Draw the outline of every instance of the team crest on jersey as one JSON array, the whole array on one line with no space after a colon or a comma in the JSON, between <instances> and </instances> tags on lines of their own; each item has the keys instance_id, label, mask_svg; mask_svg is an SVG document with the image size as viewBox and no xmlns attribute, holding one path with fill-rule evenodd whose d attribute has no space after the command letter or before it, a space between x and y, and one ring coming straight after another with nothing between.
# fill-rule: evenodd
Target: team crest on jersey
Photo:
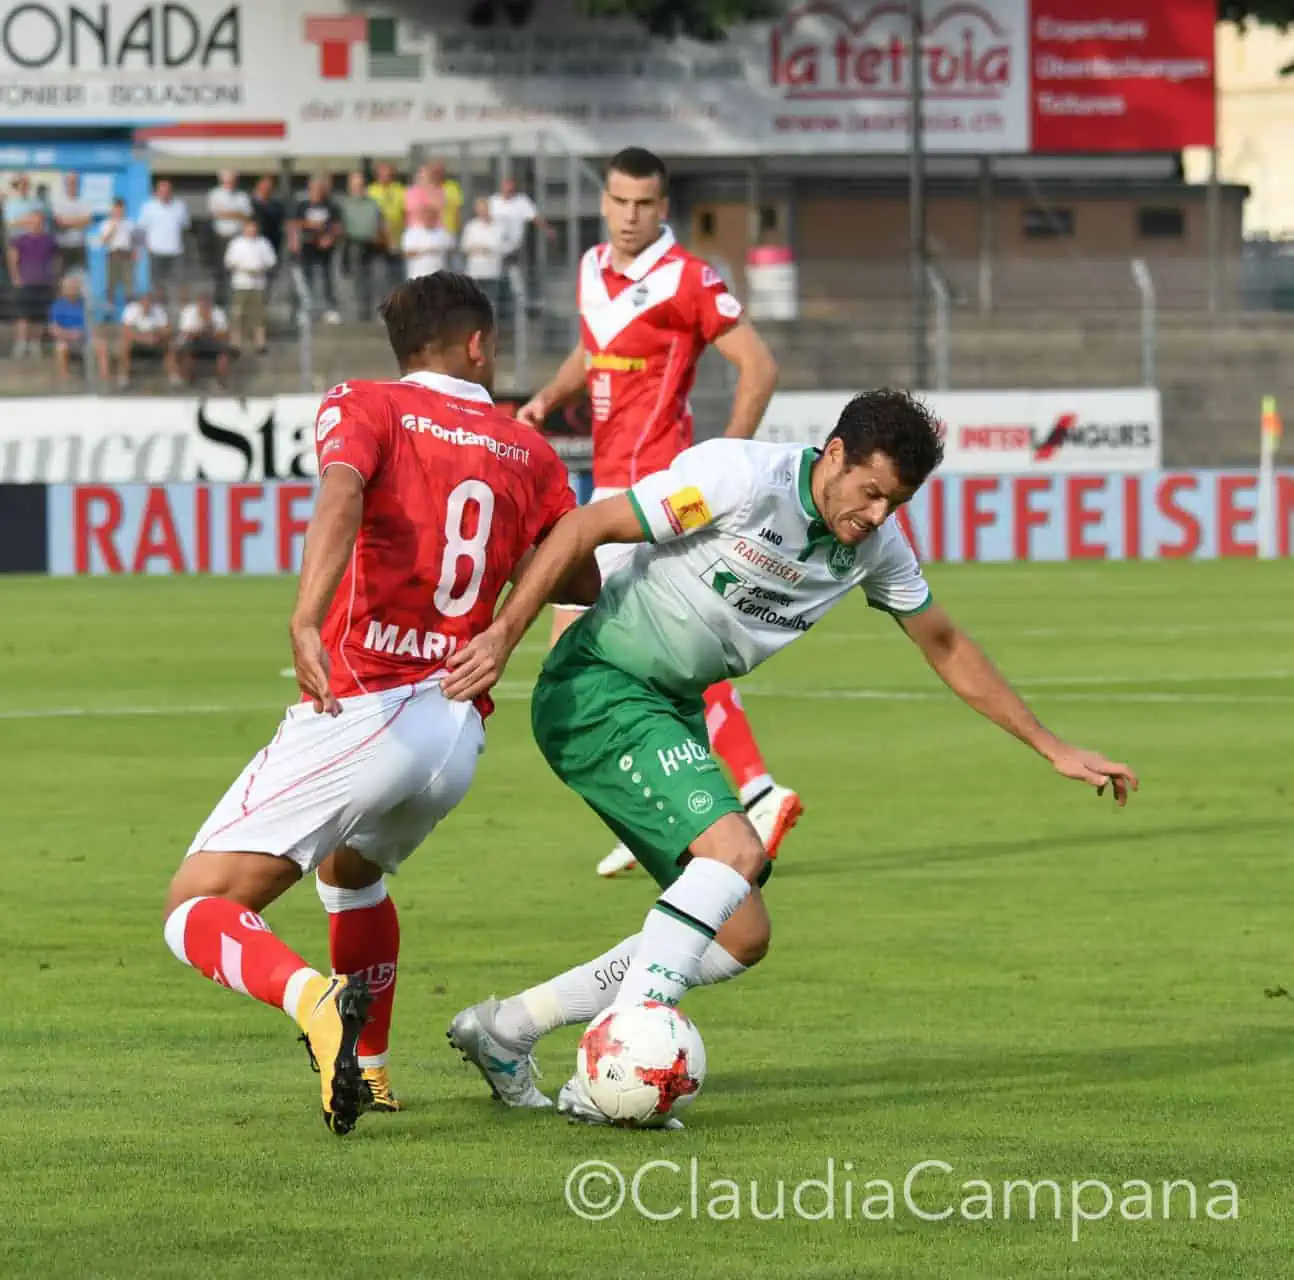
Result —
<instances>
[{"instance_id":1,"label":"team crest on jersey","mask_svg":"<svg viewBox=\"0 0 1294 1280\"><path fill-rule=\"evenodd\" d=\"M739 300L730 293L724 292L715 297L715 308L720 315L727 319L736 319L742 314L742 305Z\"/></svg>"},{"instance_id":2,"label":"team crest on jersey","mask_svg":"<svg viewBox=\"0 0 1294 1280\"><path fill-rule=\"evenodd\" d=\"M648 302L650 296L650 292L645 284L640 284L633 290L632 297L632 301L635 308L640 308Z\"/></svg>"},{"instance_id":3,"label":"team crest on jersey","mask_svg":"<svg viewBox=\"0 0 1294 1280\"><path fill-rule=\"evenodd\" d=\"M857 547L837 542L833 544L827 559L827 567L832 576L839 580L844 579L853 569L855 564L857 551Z\"/></svg>"},{"instance_id":4,"label":"team crest on jersey","mask_svg":"<svg viewBox=\"0 0 1294 1280\"><path fill-rule=\"evenodd\" d=\"M331 431L342 421L342 410L336 406L332 406L320 412L317 422L316 431L317 441L323 442Z\"/></svg>"},{"instance_id":5,"label":"team crest on jersey","mask_svg":"<svg viewBox=\"0 0 1294 1280\"><path fill-rule=\"evenodd\" d=\"M663 500L662 505L670 525L676 534L681 534L688 530L701 528L709 524L713 518L707 503L697 487L689 486Z\"/></svg>"}]
</instances>

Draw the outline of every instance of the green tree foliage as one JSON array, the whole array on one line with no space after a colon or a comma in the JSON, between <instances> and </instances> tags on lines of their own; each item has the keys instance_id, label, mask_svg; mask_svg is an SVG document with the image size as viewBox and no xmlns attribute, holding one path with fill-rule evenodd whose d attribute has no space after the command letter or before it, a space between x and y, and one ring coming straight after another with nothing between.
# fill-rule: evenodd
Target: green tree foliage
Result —
<instances>
[{"instance_id":1,"label":"green tree foliage","mask_svg":"<svg viewBox=\"0 0 1294 1280\"><path fill-rule=\"evenodd\" d=\"M615 16L635 18L652 35L671 39L680 36L706 41L719 41L730 26L745 22L766 20L777 15L781 7L773 0L579 0L583 10L592 16Z\"/></svg>"},{"instance_id":2,"label":"green tree foliage","mask_svg":"<svg viewBox=\"0 0 1294 1280\"><path fill-rule=\"evenodd\" d=\"M1249 21L1274 26L1284 30L1294 23L1294 0L1219 0L1219 17L1221 21L1243 25Z\"/></svg>"}]
</instances>

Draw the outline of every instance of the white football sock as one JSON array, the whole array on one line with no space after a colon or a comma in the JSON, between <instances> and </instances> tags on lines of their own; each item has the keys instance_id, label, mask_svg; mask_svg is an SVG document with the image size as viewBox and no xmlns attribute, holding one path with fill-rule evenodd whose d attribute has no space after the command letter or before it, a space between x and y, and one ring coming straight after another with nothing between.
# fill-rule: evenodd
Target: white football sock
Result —
<instances>
[{"instance_id":1,"label":"white football sock","mask_svg":"<svg viewBox=\"0 0 1294 1280\"><path fill-rule=\"evenodd\" d=\"M748 807L756 800L772 789L774 785L773 778L766 773L758 776L741 786L739 790L739 799L744 807Z\"/></svg>"},{"instance_id":2,"label":"white football sock","mask_svg":"<svg viewBox=\"0 0 1294 1280\"><path fill-rule=\"evenodd\" d=\"M518 1048L527 1048L542 1036L561 1026L586 1023L609 1006L617 993L639 943L640 935L634 934L599 956L501 1002L495 1017L495 1028L501 1038Z\"/></svg>"},{"instance_id":3,"label":"white football sock","mask_svg":"<svg viewBox=\"0 0 1294 1280\"><path fill-rule=\"evenodd\" d=\"M613 1003L642 936L636 933L604 954L543 983L502 1001L495 1016L495 1029L501 1038L514 1047L528 1049L541 1037L560 1027L588 1023ZM736 978L749 969L717 942L712 942L702 954L697 986L715 985Z\"/></svg>"},{"instance_id":4,"label":"white football sock","mask_svg":"<svg viewBox=\"0 0 1294 1280\"><path fill-rule=\"evenodd\" d=\"M613 1003L618 1006L657 1001L674 1007L699 977L701 958L720 927L737 910L750 892L750 883L733 868L712 858L694 858L674 883L662 893L644 923L638 949Z\"/></svg>"}]
</instances>

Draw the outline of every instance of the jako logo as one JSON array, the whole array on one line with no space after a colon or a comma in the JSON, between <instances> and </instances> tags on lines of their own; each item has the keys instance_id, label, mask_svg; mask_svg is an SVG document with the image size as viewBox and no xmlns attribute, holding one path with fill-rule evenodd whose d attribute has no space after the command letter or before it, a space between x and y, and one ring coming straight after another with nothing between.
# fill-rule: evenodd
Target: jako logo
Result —
<instances>
[{"instance_id":1,"label":"jako logo","mask_svg":"<svg viewBox=\"0 0 1294 1280\"><path fill-rule=\"evenodd\" d=\"M872 3L854 18L843 5L818 1L793 10L773 31L770 41L770 83L783 89L788 99L846 100L861 98L907 97L912 61L908 41L909 17L905 4ZM995 98L1011 83L1013 69L1010 33L985 7L961 2L947 4L926 14L921 52L923 80L930 99Z\"/></svg>"},{"instance_id":2,"label":"jako logo","mask_svg":"<svg viewBox=\"0 0 1294 1280\"><path fill-rule=\"evenodd\" d=\"M766 528L761 528L759 532L759 537L773 544L778 546L782 545L783 539L781 535L770 529Z\"/></svg>"}]
</instances>

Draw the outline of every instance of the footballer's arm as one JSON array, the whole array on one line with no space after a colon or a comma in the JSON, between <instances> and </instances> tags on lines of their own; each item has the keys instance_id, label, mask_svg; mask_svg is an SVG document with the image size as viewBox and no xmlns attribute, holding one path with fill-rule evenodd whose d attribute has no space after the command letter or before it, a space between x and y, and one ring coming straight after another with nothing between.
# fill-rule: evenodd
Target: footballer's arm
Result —
<instances>
[{"instance_id":1,"label":"footballer's arm","mask_svg":"<svg viewBox=\"0 0 1294 1280\"><path fill-rule=\"evenodd\" d=\"M575 347L563 362L552 379L521 408L516 415L519 420L537 428L541 427L547 415L573 398L585 387L586 369L585 354L581 341Z\"/></svg>"},{"instance_id":2,"label":"footballer's arm","mask_svg":"<svg viewBox=\"0 0 1294 1280\"><path fill-rule=\"evenodd\" d=\"M776 387L778 371L774 358L754 327L748 321L741 321L719 337L713 345L739 372L729 419L724 435L732 438L749 439L754 437Z\"/></svg>"},{"instance_id":3,"label":"footballer's arm","mask_svg":"<svg viewBox=\"0 0 1294 1280\"><path fill-rule=\"evenodd\" d=\"M596 547L609 543L642 543L647 536L629 496L622 494L576 508L562 517L534 552L534 556L491 625L446 661L451 673L441 684L445 696L465 701L484 692L499 680L513 650L555 591L593 558Z\"/></svg>"},{"instance_id":4,"label":"footballer's arm","mask_svg":"<svg viewBox=\"0 0 1294 1280\"><path fill-rule=\"evenodd\" d=\"M1119 806L1125 804L1130 790L1138 790L1138 777L1129 766L1065 742L1044 727L979 646L958 627L942 607L934 603L922 612L897 619L906 633L917 645L931 667L961 700L1046 758L1062 776L1094 785L1100 795L1109 785Z\"/></svg>"},{"instance_id":5,"label":"footballer's arm","mask_svg":"<svg viewBox=\"0 0 1294 1280\"><path fill-rule=\"evenodd\" d=\"M290 629L297 680L302 692L312 699L315 711L338 715L341 706L330 691L328 663L320 632L326 612L339 586L351 556L362 521L364 480L358 472L346 464L326 466L306 534L298 591Z\"/></svg>"},{"instance_id":6,"label":"footballer's arm","mask_svg":"<svg viewBox=\"0 0 1294 1280\"><path fill-rule=\"evenodd\" d=\"M547 602L554 605L587 609L597 602L602 584L601 574L595 556L589 556L585 561L576 565L565 578L554 589ZM536 554L533 546L522 555L508 580L515 586L528 569Z\"/></svg>"}]
</instances>

